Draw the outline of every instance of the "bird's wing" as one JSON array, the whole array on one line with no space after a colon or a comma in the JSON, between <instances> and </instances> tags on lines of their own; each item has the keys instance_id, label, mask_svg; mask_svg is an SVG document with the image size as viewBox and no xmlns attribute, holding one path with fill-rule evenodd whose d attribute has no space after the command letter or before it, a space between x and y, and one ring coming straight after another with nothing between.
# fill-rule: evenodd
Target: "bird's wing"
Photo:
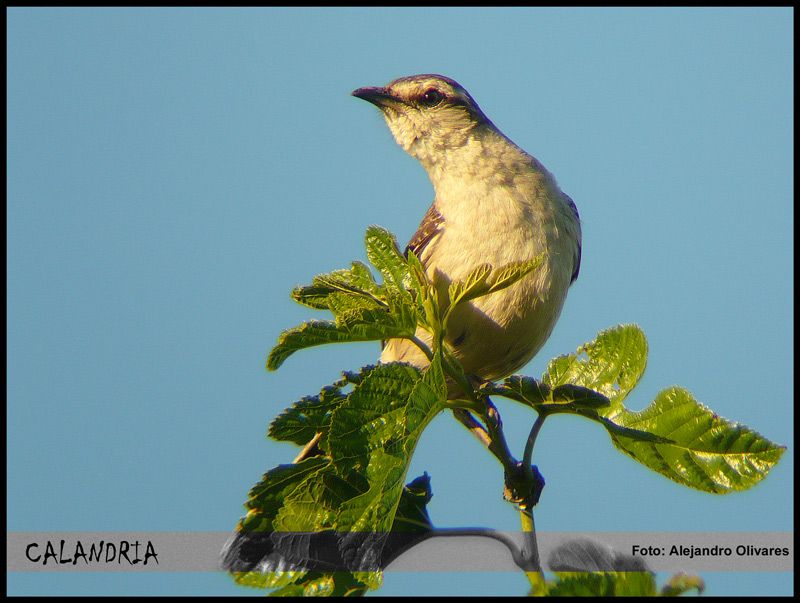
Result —
<instances>
[{"instance_id":1,"label":"bird's wing","mask_svg":"<svg viewBox=\"0 0 800 603\"><path fill-rule=\"evenodd\" d=\"M566 194L562 192L563 198L574 214L578 225L578 234L576 254L575 255L573 272L571 278L570 284L576 280L579 274L581 259L581 248L580 225L580 218L577 207L571 198Z\"/></svg>"},{"instance_id":2,"label":"bird's wing","mask_svg":"<svg viewBox=\"0 0 800 603\"><path fill-rule=\"evenodd\" d=\"M407 257L409 249L424 263L422 259L423 252L429 244L439 233L444 222L444 218L438 210L434 201L427 211L420 224L417 230L412 237L405 250L405 254Z\"/></svg>"}]
</instances>

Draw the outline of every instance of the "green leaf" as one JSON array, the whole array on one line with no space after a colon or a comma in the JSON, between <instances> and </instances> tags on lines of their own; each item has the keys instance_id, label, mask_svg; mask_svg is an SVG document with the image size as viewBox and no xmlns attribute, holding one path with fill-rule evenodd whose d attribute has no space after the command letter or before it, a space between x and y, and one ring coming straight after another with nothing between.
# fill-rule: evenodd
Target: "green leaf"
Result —
<instances>
[{"instance_id":1,"label":"green leaf","mask_svg":"<svg viewBox=\"0 0 800 603\"><path fill-rule=\"evenodd\" d=\"M406 253L407 262L412 279L412 287L422 295L431 285L423 265L416 254L409 248Z\"/></svg>"},{"instance_id":2,"label":"green leaf","mask_svg":"<svg viewBox=\"0 0 800 603\"><path fill-rule=\"evenodd\" d=\"M698 576L696 576L679 573L671 577L664 585L661 590L661 596L679 596L691 590L696 590L698 595L702 594L705 589L705 582Z\"/></svg>"},{"instance_id":3,"label":"green leaf","mask_svg":"<svg viewBox=\"0 0 800 603\"><path fill-rule=\"evenodd\" d=\"M361 262L357 261L353 261L350 269L335 271L329 275L323 275L323 277L316 277L319 279L327 276L327 281L331 286L345 290L341 283L343 283L352 290L356 290L376 295L380 294L381 288L375 280L368 266Z\"/></svg>"},{"instance_id":4,"label":"green leaf","mask_svg":"<svg viewBox=\"0 0 800 603\"><path fill-rule=\"evenodd\" d=\"M277 370L287 358L297 351L306 348L331 343L381 340L396 337L413 336L416 319L410 304L392 310L360 308L354 307L341 312L336 321L310 321L285 331L280 335L276 345L269 354L266 366L268 370Z\"/></svg>"},{"instance_id":5,"label":"green leaf","mask_svg":"<svg viewBox=\"0 0 800 603\"><path fill-rule=\"evenodd\" d=\"M325 286L318 286L312 285L308 286L297 287L291 291L291 295L292 299L301 304L314 309L328 309L328 298L333 290L329 287Z\"/></svg>"},{"instance_id":6,"label":"green leaf","mask_svg":"<svg viewBox=\"0 0 800 603\"><path fill-rule=\"evenodd\" d=\"M339 291L335 291L328 295L326 301L329 308L336 318L346 313L355 310L371 310L388 312L388 305L384 302L378 299L368 296L355 295L351 293L346 293Z\"/></svg>"},{"instance_id":7,"label":"green leaf","mask_svg":"<svg viewBox=\"0 0 800 603\"><path fill-rule=\"evenodd\" d=\"M448 389L443 367L443 360L440 354L435 354L429 366L423 374L423 381L430 389L435 397L441 402L447 399L448 393Z\"/></svg>"},{"instance_id":8,"label":"green leaf","mask_svg":"<svg viewBox=\"0 0 800 603\"><path fill-rule=\"evenodd\" d=\"M309 321L297 327L286 330L280 335L276 345L269 354L266 365L268 370L275 370L281 366L286 359L298 350L323 344L370 340L369 336L360 338L358 332L352 332L340 329L333 321Z\"/></svg>"},{"instance_id":9,"label":"green leaf","mask_svg":"<svg viewBox=\"0 0 800 603\"><path fill-rule=\"evenodd\" d=\"M542 380L547 385L552 388L562 385L569 384L580 386L599 392L610 400L611 405L602 413L611 418L622 408L622 402L639 381L646 367L647 355L647 341L641 329L635 325L620 325L599 333L595 340L579 347L576 353L558 357L549 363Z\"/></svg>"},{"instance_id":10,"label":"green leaf","mask_svg":"<svg viewBox=\"0 0 800 603\"><path fill-rule=\"evenodd\" d=\"M400 306L392 311L381 309L355 308L343 312L337 315L336 322L337 327L352 336L352 341L380 340L396 337L409 337L414 335L416 328L415 313L407 306Z\"/></svg>"},{"instance_id":11,"label":"green leaf","mask_svg":"<svg viewBox=\"0 0 800 603\"><path fill-rule=\"evenodd\" d=\"M540 266L544 259L544 254L538 256L528 261L511 263L492 273L487 280L488 288L485 293L480 293L480 295L490 294L508 287L515 283L535 269ZM477 298L476 294L468 299Z\"/></svg>"},{"instance_id":12,"label":"green leaf","mask_svg":"<svg viewBox=\"0 0 800 603\"><path fill-rule=\"evenodd\" d=\"M557 572L558 580L552 583L548 583L548 596L601 596L605 597L628 596L648 597L657 595L654 575L649 572Z\"/></svg>"},{"instance_id":13,"label":"green leaf","mask_svg":"<svg viewBox=\"0 0 800 603\"><path fill-rule=\"evenodd\" d=\"M352 268L315 276L312 285L295 288L292 292L292 298L304 305L317 309L329 309L334 315L335 321L311 321L283 332L267 360L267 370L275 370L291 355L298 350L327 343L382 340L413 336L417 328L418 318L424 314L421 294L415 299L407 288L418 284L406 260L399 252L393 235L380 227L372 226L367 230L366 239L367 255L385 279L383 284L376 283L368 267L360 262L353 262Z\"/></svg>"},{"instance_id":14,"label":"green leaf","mask_svg":"<svg viewBox=\"0 0 800 603\"><path fill-rule=\"evenodd\" d=\"M543 381L539 381L527 376L514 375L505 379L502 384L489 383L482 386L481 391L487 395L500 395L527 405L544 414L559 412L577 412L581 410L595 410L610 406L610 401L600 393L582 386L571 384L564 384L552 388Z\"/></svg>"},{"instance_id":15,"label":"green leaf","mask_svg":"<svg viewBox=\"0 0 800 603\"><path fill-rule=\"evenodd\" d=\"M259 531L268 532L273 530L273 520L284 503L284 499L301 485L308 478L330 462L329 459L321 457L310 457L296 464L279 465L265 474L260 482L250 490L248 501L245 506L249 511L240 524L240 529L244 531Z\"/></svg>"},{"instance_id":16,"label":"green leaf","mask_svg":"<svg viewBox=\"0 0 800 603\"><path fill-rule=\"evenodd\" d=\"M296 582L288 584L268 594L272 597L297 597L320 596L330 597L359 596L364 594L369 589L366 585L359 581L353 573L342 571L324 573L320 572L309 572L295 578ZM271 588L262 584L255 583L249 585L263 588Z\"/></svg>"},{"instance_id":17,"label":"green leaf","mask_svg":"<svg viewBox=\"0 0 800 603\"><path fill-rule=\"evenodd\" d=\"M282 587L272 592L269 596L345 596L362 595L369 589L379 588L381 581L380 572L355 572L337 571L327 572L312 571L308 572L284 572L282 576L277 572L272 573L270 581L265 580L265 574L250 572L237 581L260 588ZM410 546L425 539L433 529L426 507L432 496L429 476L425 474L411 481L404 487L397 508L390 535L381 558L381 567L385 567ZM275 579L276 575L280 575L280 581Z\"/></svg>"},{"instance_id":18,"label":"green leaf","mask_svg":"<svg viewBox=\"0 0 800 603\"><path fill-rule=\"evenodd\" d=\"M382 563L405 541L389 538L393 532L423 532L431 526L424 507L430 497L429 486L416 480L407 486L403 484L414 449L424 428L444 406L446 387L438 356L425 372L405 363L392 363L366 367L358 374L345 373L344 379L323 390L318 397L305 399L294 405L273 423L270 433L294 441L320 431L325 434L321 443L326 455L308 458L296 465L281 466L268 473L252 491L247 506L248 514L241 522L241 531L268 531L277 535L278 545L292 547L295 556L305 550L294 541L306 542L309 534L332 533L338 536L338 547L351 571L344 583L355 589L375 588L380 584ZM242 573L240 581L283 590L277 594L295 594L299 592L294 586L302 586L305 592L339 592L340 579L334 576L332 583L319 573L300 571L290 564L287 571L268 571L268 579ZM344 395L342 386L352 384L352 391Z\"/></svg>"},{"instance_id":19,"label":"green leaf","mask_svg":"<svg viewBox=\"0 0 800 603\"><path fill-rule=\"evenodd\" d=\"M384 279L384 285L404 293L410 297L407 288L411 286L411 274L406 260L399 250L394 235L387 230L374 225L367 229L365 241L368 259L379 271Z\"/></svg>"},{"instance_id":20,"label":"green leaf","mask_svg":"<svg viewBox=\"0 0 800 603\"><path fill-rule=\"evenodd\" d=\"M634 413L624 406L623 401L639 380L646 366L647 344L643 333L635 325L623 325L601 332L593 342L582 345L575 354L560 357L550 362L540 382L527 377L511 376L501 384L487 384L482 389L482 393L501 395L528 405L542 414L571 413L598 422L606 428L616 448L649 468L683 485L712 493L723 493L750 488L761 480L778 461L785 449L748 428L723 419L695 401L687 390L675 387L661 392L648 409Z\"/></svg>"},{"instance_id":21,"label":"green leaf","mask_svg":"<svg viewBox=\"0 0 800 603\"><path fill-rule=\"evenodd\" d=\"M274 519L285 504L285 498L296 490L311 476L330 463L329 459L321 457L310 457L296 464L279 465L265 474L260 482L250 489L248 501L245 505L249 512L240 520L237 531L246 534L253 532L269 534L275 530ZM282 587L302 578L307 572L281 572L235 571L233 575L237 584L258 588L277 588ZM227 567L239 561L236 557L243 554L240 550L235 548L226 553L225 563Z\"/></svg>"},{"instance_id":22,"label":"green leaf","mask_svg":"<svg viewBox=\"0 0 800 603\"><path fill-rule=\"evenodd\" d=\"M365 367L361 378L347 398L346 404L340 405L334 413L326 445L335 463L340 462L347 466L365 468L374 449L385 449L408 433L407 414L410 405L415 401L412 397L416 386L423 379L419 369L401 362Z\"/></svg>"},{"instance_id":23,"label":"green leaf","mask_svg":"<svg viewBox=\"0 0 800 603\"><path fill-rule=\"evenodd\" d=\"M366 481L350 497L342 497L336 509L336 516L328 526L322 526L315 520L302 529L329 527L341 532L378 535L390 532L403 489L403 482L416 444L425 426L442 408L442 396L428 381L427 374L422 374L414 367L399 362L373 367L354 388L345 402L334 412L327 441L332 461L329 471L353 477L348 471L354 470ZM382 543L378 541L347 543L358 552L359 562L364 564L361 569L376 569L370 564ZM317 474L312 481L318 481L321 474Z\"/></svg>"},{"instance_id":24,"label":"green leaf","mask_svg":"<svg viewBox=\"0 0 800 603\"><path fill-rule=\"evenodd\" d=\"M405 486L396 510L395 518L392 527L392 533L425 533L429 532L434 528L426 508L432 497L432 491L430 485L430 478L426 472L410 482Z\"/></svg>"},{"instance_id":25,"label":"green leaf","mask_svg":"<svg viewBox=\"0 0 800 603\"><path fill-rule=\"evenodd\" d=\"M382 287L376 283L368 267L361 262L353 262L351 268L339 270L326 274L322 274L315 276L310 286L296 287L291 294L292 298L299 303L317 309L330 309L330 297L335 294L345 294L349 297L358 298L369 300L374 304L381 305Z\"/></svg>"},{"instance_id":26,"label":"green leaf","mask_svg":"<svg viewBox=\"0 0 800 603\"><path fill-rule=\"evenodd\" d=\"M420 325L430 331L432 331L437 321L438 314L433 309L432 299L435 295L433 286L428 278L424 267L418 258L411 249L407 249L407 260L411 277L411 289L413 293L415 310L415 316Z\"/></svg>"},{"instance_id":27,"label":"green leaf","mask_svg":"<svg viewBox=\"0 0 800 603\"><path fill-rule=\"evenodd\" d=\"M324 386L319 395L305 397L291 406L274 419L269 428L268 434L271 438L281 441L290 441L302 446L309 442L318 432L328 432L333 411L345 400L346 396L338 385Z\"/></svg>"},{"instance_id":28,"label":"green leaf","mask_svg":"<svg viewBox=\"0 0 800 603\"><path fill-rule=\"evenodd\" d=\"M661 392L649 407L637 413L622 408L612 420L621 426L647 432L670 439L669 443L641 442L620 433L611 433L612 441L617 448L651 469L681 484L704 491L720 494L747 489L758 483L779 460L785 449L743 425L726 420L697 402L687 390L676 386Z\"/></svg>"},{"instance_id":29,"label":"green leaf","mask_svg":"<svg viewBox=\"0 0 800 603\"><path fill-rule=\"evenodd\" d=\"M600 409L604 409L610 406L610 402L608 398L602 394L594 390L578 385L570 384L558 385L553 389L547 402L541 409L545 412L561 412L557 409L565 408L574 409L579 412L582 411L596 411Z\"/></svg>"},{"instance_id":30,"label":"green leaf","mask_svg":"<svg viewBox=\"0 0 800 603\"><path fill-rule=\"evenodd\" d=\"M490 264L482 264L477 267L462 281L454 281L450 283L448 290L450 302L450 307L454 307L459 303L471 299L487 292L489 287L487 280L491 272L492 268Z\"/></svg>"},{"instance_id":31,"label":"green leaf","mask_svg":"<svg viewBox=\"0 0 800 603\"><path fill-rule=\"evenodd\" d=\"M552 389L545 383L529 377L515 375L508 378L501 384L486 383L479 391L487 395L499 395L522 403L532 407L541 415L559 414L575 414L602 424L610 433L625 436L631 439L652 442L669 442L670 440L645 431L626 427L616 423L602 414L610 405L610 401L600 393L581 386L570 384L559 385Z\"/></svg>"},{"instance_id":32,"label":"green leaf","mask_svg":"<svg viewBox=\"0 0 800 603\"><path fill-rule=\"evenodd\" d=\"M489 264L482 264L473 269L465 279L451 282L448 288L449 303L444 302L450 312L459 304L499 291L512 285L541 265L544 256L540 255L529 261L511 263L496 270Z\"/></svg>"},{"instance_id":33,"label":"green leaf","mask_svg":"<svg viewBox=\"0 0 800 603\"><path fill-rule=\"evenodd\" d=\"M352 262L352 269L337 270L328 274L321 274L314 277L311 285L322 288L326 288L332 292L338 292L358 295L378 302L383 293L383 286L376 283L368 267L359 262Z\"/></svg>"}]
</instances>

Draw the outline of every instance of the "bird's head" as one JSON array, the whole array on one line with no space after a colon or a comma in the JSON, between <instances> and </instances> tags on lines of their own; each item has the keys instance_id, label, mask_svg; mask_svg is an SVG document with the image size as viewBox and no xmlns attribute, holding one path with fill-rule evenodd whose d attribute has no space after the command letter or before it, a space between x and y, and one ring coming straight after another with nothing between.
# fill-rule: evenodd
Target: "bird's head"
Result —
<instances>
[{"instance_id":1,"label":"bird's head","mask_svg":"<svg viewBox=\"0 0 800 603\"><path fill-rule=\"evenodd\" d=\"M384 87L364 87L353 91L352 95L370 102L381 110L395 139L404 150L424 163L431 161L448 151L457 149L466 144L471 133L476 127L490 123L477 104L463 87L451 79L440 75L424 74L399 78Z\"/></svg>"}]
</instances>

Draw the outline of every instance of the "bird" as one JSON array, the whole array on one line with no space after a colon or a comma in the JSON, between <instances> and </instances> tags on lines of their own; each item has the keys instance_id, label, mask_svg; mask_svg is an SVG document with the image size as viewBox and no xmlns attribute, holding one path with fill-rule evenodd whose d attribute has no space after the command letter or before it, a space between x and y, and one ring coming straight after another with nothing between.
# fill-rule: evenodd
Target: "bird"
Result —
<instances>
[{"instance_id":1,"label":"bird","mask_svg":"<svg viewBox=\"0 0 800 603\"><path fill-rule=\"evenodd\" d=\"M543 257L538 267L510 287L457 306L449 320L445 341L469 378L479 382L505 378L526 365L547 341L560 315L569 288L579 275L582 245L580 217L574 201L560 189L553 175L534 157L515 144L492 123L465 88L449 77L435 74L421 74L397 78L385 86L357 88L351 94L378 107L394 139L404 151L421 162L434 188L434 199L406 248L419 258L431 282L445 290L452 281L465 279L475 268L488 263L494 268ZM384 343L379 362L407 362L421 369L428 365L428 357L410 339L391 339ZM420 327L415 336L430 346L432 336Z\"/></svg>"},{"instance_id":2,"label":"bird","mask_svg":"<svg viewBox=\"0 0 800 603\"><path fill-rule=\"evenodd\" d=\"M452 281L465 279L473 270L488 263L497 268L542 257L537 267L511 286L457 306L449 317L445 341L469 379L479 382L507 377L530 361L550 336L563 307L569 287L578 277L581 259L581 229L578 209L540 162L512 142L485 115L467 91L453 79L434 73L401 77L382 87L361 87L351 94L378 107L398 145L423 165L434 187L434 199L406 248L417 256L434 286L446 290ZM306 540L284 542L268 533L238 531L223 549L223 568L233 572L272 567L309 549ZM417 344L405 339L390 339L383 344L380 363L405 362L424 370L430 362ZM292 462L296 464L323 453L319 445L323 433L317 433ZM456 399L463 393L457 383L449 382L448 399ZM420 327L415 336L430 347L431 335ZM457 410L457 417L471 429L475 424ZM398 552L382 551L384 563ZM324 533L302 537L322 537Z\"/></svg>"}]
</instances>

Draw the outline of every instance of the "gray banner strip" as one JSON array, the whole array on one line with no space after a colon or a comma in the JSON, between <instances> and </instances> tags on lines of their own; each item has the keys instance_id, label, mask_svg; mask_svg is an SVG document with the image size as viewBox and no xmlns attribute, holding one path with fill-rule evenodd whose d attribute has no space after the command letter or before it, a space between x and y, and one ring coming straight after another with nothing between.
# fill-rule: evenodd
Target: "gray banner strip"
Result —
<instances>
[{"instance_id":1,"label":"gray banner strip","mask_svg":"<svg viewBox=\"0 0 800 603\"><path fill-rule=\"evenodd\" d=\"M231 532L8 532L7 537L7 572L205 572L220 571L220 553L231 536ZM652 571L787 572L794 569L793 532L540 532L538 536L539 553L545 569L550 569L549 561L556 550L566 543L591 541L611 552L640 559ZM519 572L507 547L497 540L479 536L460 536L449 534L428 539L402 554L385 569L389 572ZM506 536L521 547L526 536L522 533L506 532Z\"/></svg>"}]
</instances>

